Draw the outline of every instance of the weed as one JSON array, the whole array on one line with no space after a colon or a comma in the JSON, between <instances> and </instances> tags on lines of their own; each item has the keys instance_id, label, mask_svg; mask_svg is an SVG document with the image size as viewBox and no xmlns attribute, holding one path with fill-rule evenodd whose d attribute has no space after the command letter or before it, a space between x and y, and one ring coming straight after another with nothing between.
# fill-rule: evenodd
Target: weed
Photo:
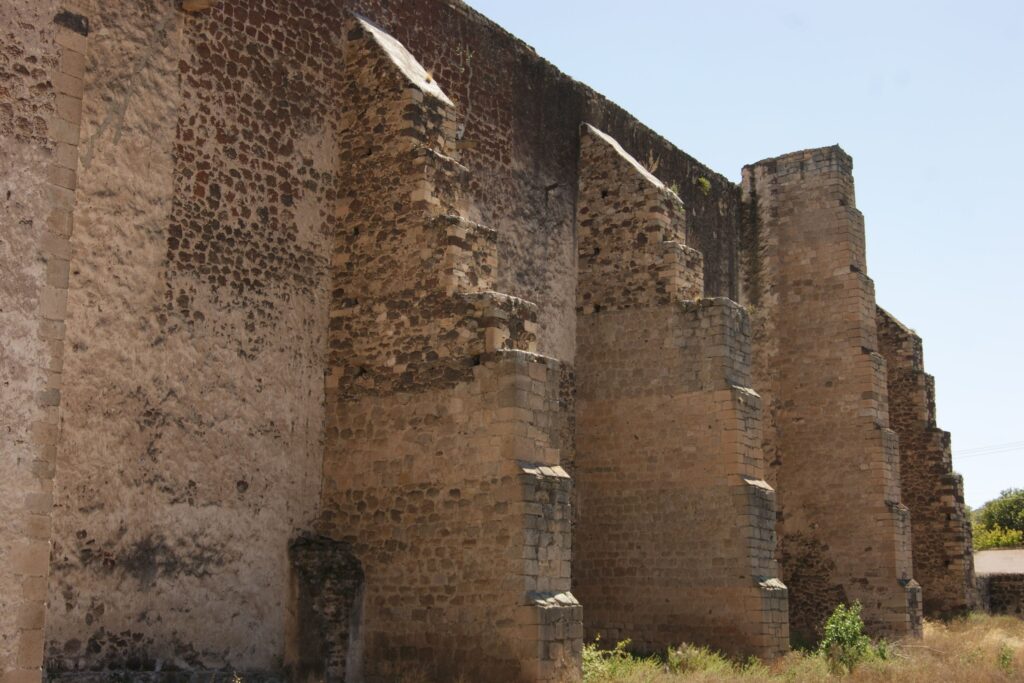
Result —
<instances>
[{"instance_id":1,"label":"weed","mask_svg":"<svg viewBox=\"0 0 1024 683\"><path fill-rule=\"evenodd\" d=\"M688 644L684 644L677 648L669 649L667 657L667 668L671 673L704 672L722 674L734 672L734 664L719 653L708 648Z\"/></svg>"},{"instance_id":2,"label":"weed","mask_svg":"<svg viewBox=\"0 0 1024 683\"><path fill-rule=\"evenodd\" d=\"M584 647L584 680L588 683L769 683L878 683L886 681L905 683L1001 683L1019 678L1024 665L1024 620L975 614L947 622L925 621L923 640L915 638L870 643L858 625L860 617L855 604L831 618L837 649L842 642L861 655L852 670L835 664L821 648L811 651L793 651L773 661L734 660L706 647L686 644L670 648L663 657L635 657L628 652L629 641L623 641L610 650L601 650L596 642Z\"/></svg>"},{"instance_id":3,"label":"weed","mask_svg":"<svg viewBox=\"0 0 1024 683\"><path fill-rule=\"evenodd\" d=\"M1012 674L1013 670L1014 651L1005 643L1000 646L997 656L997 664L998 668L1007 674Z\"/></svg>"},{"instance_id":4,"label":"weed","mask_svg":"<svg viewBox=\"0 0 1024 683\"><path fill-rule=\"evenodd\" d=\"M653 175L655 174L660 165L660 157L655 157L653 150L649 150L646 163L643 164L648 172Z\"/></svg>"}]
</instances>

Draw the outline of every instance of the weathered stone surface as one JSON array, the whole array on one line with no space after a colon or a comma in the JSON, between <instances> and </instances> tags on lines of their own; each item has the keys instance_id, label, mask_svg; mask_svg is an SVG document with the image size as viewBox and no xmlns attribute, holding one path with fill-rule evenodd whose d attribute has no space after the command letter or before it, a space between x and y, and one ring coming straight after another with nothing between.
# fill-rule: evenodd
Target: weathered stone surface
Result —
<instances>
[{"instance_id":1,"label":"weathered stone surface","mask_svg":"<svg viewBox=\"0 0 1024 683\"><path fill-rule=\"evenodd\" d=\"M886 358L890 424L899 437L902 496L911 513L913 549L913 575L923 588L923 608L925 616L940 618L961 615L976 606L974 569L970 519L965 507L962 478L953 471L950 434L936 427L934 378L924 372L922 340L879 306L876 310L880 354Z\"/></svg>"},{"instance_id":2,"label":"weathered stone surface","mask_svg":"<svg viewBox=\"0 0 1024 683\"><path fill-rule=\"evenodd\" d=\"M797 640L815 640L826 617L839 602L861 601L867 626L875 634L894 637L921 631L921 590L912 575L909 511L901 500L897 435L890 429L885 359L878 352L873 284L866 274L863 219L854 202L852 159L837 147L798 152L743 168L743 196L749 207L745 229L744 300L753 307L754 349L753 384L765 400L764 452L769 464L768 479L779 493L779 549L784 581L790 589L790 625Z\"/></svg>"},{"instance_id":3,"label":"weathered stone surface","mask_svg":"<svg viewBox=\"0 0 1024 683\"><path fill-rule=\"evenodd\" d=\"M87 671L217 670L280 671L283 652L289 540L312 524L319 485L323 422L322 376L327 320L327 249L335 167L332 50L341 46L321 8L293 5L288 22L248 3L222 3L208 12L185 16L172 1L150 3L99 3L90 20L77 207L74 222L65 359L62 430L46 662L51 677ZM321 68L305 68L313 42L323 46Z\"/></svg>"},{"instance_id":4,"label":"weathered stone surface","mask_svg":"<svg viewBox=\"0 0 1024 683\"><path fill-rule=\"evenodd\" d=\"M468 171L455 160L456 109L406 50L363 19L347 22L341 169L347 181L339 200L339 226L332 259L330 354L327 366L327 438L320 532L351 543L366 568L365 642L368 678L381 681L417 666L446 681L459 675L507 680L552 681L578 670L582 641L578 602L570 594L569 478L559 466L560 364L535 353L536 307L491 290L497 265L494 232L465 220Z\"/></svg>"},{"instance_id":5,"label":"weathered stone surface","mask_svg":"<svg viewBox=\"0 0 1024 683\"><path fill-rule=\"evenodd\" d=\"M578 485L573 589L585 606L587 636L602 635L611 642L629 638L638 651L657 652L683 641L710 645L731 653L776 656L788 647L786 590L778 580L774 552L774 492L765 482L760 440L760 399L749 387L749 327L744 312L726 299L700 300L703 284L700 254L683 244L685 208L680 199L604 133L585 125L581 132L580 184L577 202L579 255L576 453L572 469Z\"/></svg>"},{"instance_id":6,"label":"weathered stone surface","mask_svg":"<svg viewBox=\"0 0 1024 683\"><path fill-rule=\"evenodd\" d=\"M286 625L285 666L289 680L299 682L362 681L363 654L362 629L364 585L365 579L361 564L352 551L350 544L320 537L303 536L293 541L289 547L292 575Z\"/></svg>"},{"instance_id":7,"label":"weathered stone surface","mask_svg":"<svg viewBox=\"0 0 1024 683\"><path fill-rule=\"evenodd\" d=\"M59 434L58 420L63 376L63 321L66 313L69 216L74 202L77 134L80 116L80 95L65 93L54 84L80 76L84 37L72 31L69 12L60 12L56 2L12 0L0 7L0 177L0 682L39 680L43 654L45 586L49 570L51 512L53 503L54 454Z\"/></svg>"},{"instance_id":8,"label":"weathered stone surface","mask_svg":"<svg viewBox=\"0 0 1024 683\"><path fill-rule=\"evenodd\" d=\"M571 577L593 603L593 620L650 649L686 637L745 653L773 654L784 645L786 592L775 571L772 517L780 496L783 570L798 630L808 630L841 597L874 598L871 627L888 632L913 631L916 614L895 436L883 422L915 403L886 404L886 370L869 328L875 314L845 156L825 149L756 167L778 192L742 206L738 187L694 160L461 3L437 0L61 2L10 0L0 11L0 158L4 163L0 236L0 682L55 679L221 680L274 680L303 671L351 679L361 643L366 680L388 680L393 668L423 667L435 674L544 681L577 674L583 624ZM364 575L362 625L301 636L295 614L356 613L356 565ZM328 593L299 595L325 562L351 568L330 579ZM600 572L605 559L659 587L646 593ZM634 535L641 552L595 533L602 526ZM326 550L300 560L292 543L316 537ZM575 513L571 474L585 478ZM804 457L808 477L785 474ZM827 486L806 495L814 471Z\"/></svg>"},{"instance_id":9,"label":"weathered stone surface","mask_svg":"<svg viewBox=\"0 0 1024 683\"><path fill-rule=\"evenodd\" d=\"M993 574L977 575L977 588L981 607L986 611L992 614L1014 616L1024 618L1024 572L1015 574Z\"/></svg>"}]
</instances>

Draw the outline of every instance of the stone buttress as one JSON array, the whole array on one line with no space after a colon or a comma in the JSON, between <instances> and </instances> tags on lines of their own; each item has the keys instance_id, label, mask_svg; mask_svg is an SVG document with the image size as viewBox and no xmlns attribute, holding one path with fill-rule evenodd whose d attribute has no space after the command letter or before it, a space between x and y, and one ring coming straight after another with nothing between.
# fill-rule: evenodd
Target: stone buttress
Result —
<instances>
[{"instance_id":1,"label":"stone buttress","mask_svg":"<svg viewBox=\"0 0 1024 683\"><path fill-rule=\"evenodd\" d=\"M938 428L936 422L934 378L924 371L922 339L879 306L876 310L880 353L885 357L887 366L890 424L899 437L901 486L903 500L909 508L913 523L912 548L914 577L922 586L924 615L931 617L949 617L968 612L976 604L971 522L965 508L962 477L953 471L950 434Z\"/></svg>"},{"instance_id":2,"label":"stone buttress","mask_svg":"<svg viewBox=\"0 0 1024 683\"><path fill-rule=\"evenodd\" d=\"M652 176L609 137L585 123L581 131L577 220L579 257L577 378L576 529L573 589L586 606L586 635L610 642L629 637L638 651L660 651L685 641L706 644L733 654L778 655L788 647L786 587L778 580L774 551L774 490L765 482L760 440L761 399L750 387L749 325L743 309L727 299L703 299L702 255L683 243L685 209L677 195Z\"/></svg>"},{"instance_id":3,"label":"stone buttress","mask_svg":"<svg viewBox=\"0 0 1024 683\"><path fill-rule=\"evenodd\" d=\"M779 546L784 580L789 588L791 628L797 642L815 640L825 619L839 602L861 601L869 632L890 637L921 632L921 590L912 575L909 510L901 501L898 438L889 425L885 360L878 351L873 283L866 274L863 216L855 207L851 158L837 146L795 153L744 167L742 192L749 208L744 237L744 301L753 309L755 385L765 401L764 451L769 464L769 481L779 492Z\"/></svg>"},{"instance_id":4,"label":"stone buttress","mask_svg":"<svg viewBox=\"0 0 1024 683\"><path fill-rule=\"evenodd\" d=\"M496 271L495 232L465 219L464 193L469 172L453 158L457 126L455 106L401 43L359 18L348 20L340 164L347 179L339 199L326 382L327 426L320 534L349 542L364 567L363 644L366 680L392 680L397 673L418 670L442 679L549 681L578 675L582 641L581 608L570 592L570 478L560 466L560 362L536 354L536 305L492 290Z\"/></svg>"}]
</instances>

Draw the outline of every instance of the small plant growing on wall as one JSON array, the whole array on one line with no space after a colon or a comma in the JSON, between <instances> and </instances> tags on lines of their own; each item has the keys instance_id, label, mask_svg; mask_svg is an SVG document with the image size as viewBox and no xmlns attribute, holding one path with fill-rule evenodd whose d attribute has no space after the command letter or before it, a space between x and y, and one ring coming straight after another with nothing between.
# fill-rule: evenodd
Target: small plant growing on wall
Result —
<instances>
[{"instance_id":1,"label":"small plant growing on wall","mask_svg":"<svg viewBox=\"0 0 1024 683\"><path fill-rule=\"evenodd\" d=\"M653 150L648 150L647 161L643 164L647 171L653 175L655 174L660 164L660 157L655 157Z\"/></svg>"},{"instance_id":2,"label":"small plant growing on wall","mask_svg":"<svg viewBox=\"0 0 1024 683\"><path fill-rule=\"evenodd\" d=\"M701 176L696 179L695 183L698 187L702 194L707 195L711 192L711 183L709 179L703 176Z\"/></svg>"}]
</instances>

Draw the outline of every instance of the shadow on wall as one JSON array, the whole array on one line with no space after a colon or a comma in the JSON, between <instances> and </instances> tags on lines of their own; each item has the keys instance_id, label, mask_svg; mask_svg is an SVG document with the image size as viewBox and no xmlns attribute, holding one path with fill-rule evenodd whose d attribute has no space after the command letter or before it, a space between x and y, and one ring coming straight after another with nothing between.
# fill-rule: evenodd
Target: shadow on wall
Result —
<instances>
[{"instance_id":1,"label":"shadow on wall","mask_svg":"<svg viewBox=\"0 0 1024 683\"><path fill-rule=\"evenodd\" d=\"M348 543L320 537L301 536L290 544L291 581L286 629L285 660L288 680L298 683L326 681L347 681L357 683L362 680L362 617L364 574L362 566Z\"/></svg>"}]
</instances>

